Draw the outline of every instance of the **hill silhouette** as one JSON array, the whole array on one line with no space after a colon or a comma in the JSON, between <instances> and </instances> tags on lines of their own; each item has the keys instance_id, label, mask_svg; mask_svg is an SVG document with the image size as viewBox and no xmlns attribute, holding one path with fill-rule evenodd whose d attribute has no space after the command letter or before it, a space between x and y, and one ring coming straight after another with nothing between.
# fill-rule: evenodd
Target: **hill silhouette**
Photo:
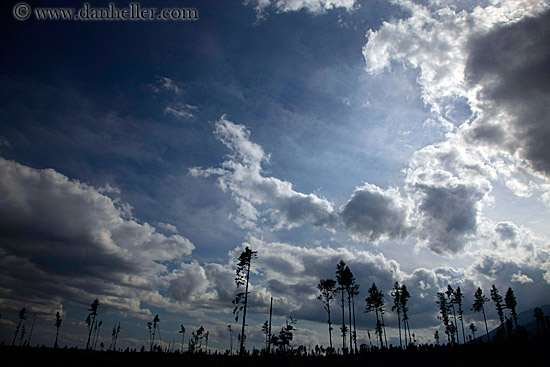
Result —
<instances>
[{"instance_id":1,"label":"hill silhouette","mask_svg":"<svg viewBox=\"0 0 550 367\"><path fill-rule=\"evenodd\" d=\"M518 324L525 328L529 333L534 334L537 332L537 326L536 321L533 314L536 307L533 307L522 312L518 314ZM545 315L550 315L550 304L546 305L538 307L544 312ZM495 336L499 328L500 327L496 327L489 332L489 336L492 341ZM478 340L482 341L486 341L486 333L477 337Z\"/></svg>"}]
</instances>

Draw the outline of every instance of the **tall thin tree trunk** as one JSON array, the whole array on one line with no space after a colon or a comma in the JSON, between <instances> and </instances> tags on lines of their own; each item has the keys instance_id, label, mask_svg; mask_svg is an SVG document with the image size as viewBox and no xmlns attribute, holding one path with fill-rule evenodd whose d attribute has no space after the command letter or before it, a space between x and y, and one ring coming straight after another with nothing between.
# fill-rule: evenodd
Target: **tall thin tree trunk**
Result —
<instances>
[{"instance_id":1,"label":"tall thin tree trunk","mask_svg":"<svg viewBox=\"0 0 550 367\"><path fill-rule=\"evenodd\" d=\"M459 315L460 317L461 324L463 336L463 343L466 344L465 333L464 328L463 317L464 319L463 315Z\"/></svg>"},{"instance_id":2,"label":"tall thin tree trunk","mask_svg":"<svg viewBox=\"0 0 550 367\"><path fill-rule=\"evenodd\" d=\"M86 349L89 349L90 340L93 330L93 329L95 325L95 315L91 321L89 332L88 338L87 340Z\"/></svg>"},{"instance_id":3,"label":"tall thin tree trunk","mask_svg":"<svg viewBox=\"0 0 550 367\"><path fill-rule=\"evenodd\" d=\"M354 329L353 334L355 353L357 353L358 352L357 347L357 340L356 336L357 336L356 332L356 328L355 311L354 301L354 297L352 294L352 302L353 320L353 327Z\"/></svg>"},{"instance_id":4,"label":"tall thin tree trunk","mask_svg":"<svg viewBox=\"0 0 550 367\"><path fill-rule=\"evenodd\" d=\"M160 331L160 327L161 326L157 325L157 329L159 334L159 345L162 351L162 340Z\"/></svg>"},{"instance_id":5,"label":"tall thin tree trunk","mask_svg":"<svg viewBox=\"0 0 550 367\"><path fill-rule=\"evenodd\" d=\"M269 340L268 344L267 353L270 354L271 338L271 334L272 316L272 311L273 301L273 297L271 297L270 308L269 325L268 331L269 335Z\"/></svg>"},{"instance_id":6,"label":"tall thin tree trunk","mask_svg":"<svg viewBox=\"0 0 550 367\"><path fill-rule=\"evenodd\" d=\"M484 319L486 329L487 337L488 342L490 342L490 338L488 329L487 324L486 318L484 310L484 308L482 305L482 311Z\"/></svg>"},{"instance_id":7,"label":"tall thin tree trunk","mask_svg":"<svg viewBox=\"0 0 550 367\"><path fill-rule=\"evenodd\" d=\"M35 322L37 314L35 312L34 314L33 321L31 327L31 328L27 342L27 345L30 346L30 343L32 335Z\"/></svg>"},{"instance_id":8,"label":"tall thin tree trunk","mask_svg":"<svg viewBox=\"0 0 550 367\"><path fill-rule=\"evenodd\" d=\"M245 333L245 326L246 318L247 302L248 292L249 282L250 266L250 262L248 262L246 281L245 296L244 302L243 317L242 329L241 333L240 348L240 356L244 356L245 349L244 345Z\"/></svg>"},{"instance_id":9,"label":"tall thin tree trunk","mask_svg":"<svg viewBox=\"0 0 550 367\"><path fill-rule=\"evenodd\" d=\"M58 339L59 331L59 327L57 327L56 336L55 342L54 344L54 348L57 348L58 346Z\"/></svg>"},{"instance_id":10,"label":"tall thin tree trunk","mask_svg":"<svg viewBox=\"0 0 550 367\"><path fill-rule=\"evenodd\" d=\"M95 334L95 339L93 349L94 350L96 349L97 345L98 338L101 326L99 326L96 331L95 333L96 335Z\"/></svg>"},{"instance_id":11,"label":"tall thin tree trunk","mask_svg":"<svg viewBox=\"0 0 550 367\"><path fill-rule=\"evenodd\" d=\"M376 330L379 336L380 346L381 350L382 349L384 344L383 345L382 332L380 325L380 322L378 312L378 310L375 311L377 322Z\"/></svg>"},{"instance_id":12,"label":"tall thin tree trunk","mask_svg":"<svg viewBox=\"0 0 550 367\"><path fill-rule=\"evenodd\" d=\"M387 347L387 341L385 325L383 317L383 313L381 312L382 325L384 334L385 345L387 349L388 345Z\"/></svg>"},{"instance_id":13,"label":"tall thin tree trunk","mask_svg":"<svg viewBox=\"0 0 550 367\"><path fill-rule=\"evenodd\" d=\"M344 294L344 290L342 287L341 293L341 297L342 317L342 351L344 354L344 350L346 346L346 342L345 321L345 307Z\"/></svg>"},{"instance_id":14,"label":"tall thin tree trunk","mask_svg":"<svg viewBox=\"0 0 550 367\"><path fill-rule=\"evenodd\" d=\"M400 342L400 348L402 348L402 341L401 330L401 326L400 321L401 321L399 309L397 309L398 319L399 338Z\"/></svg>"},{"instance_id":15,"label":"tall thin tree trunk","mask_svg":"<svg viewBox=\"0 0 550 367\"><path fill-rule=\"evenodd\" d=\"M406 325L407 320L405 319L406 315L404 313L403 318L403 333L405 345L405 348L408 348L407 334L407 330Z\"/></svg>"},{"instance_id":16,"label":"tall thin tree trunk","mask_svg":"<svg viewBox=\"0 0 550 367\"><path fill-rule=\"evenodd\" d=\"M232 357L233 353L233 349L232 336L232 331L231 324L229 328L230 340L230 354Z\"/></svg>"},{"instance_id":17,"label":"tall thin tree trunk","mask_svg":"<svg viewBox=\"0 0 550 367\"><path fill-rule=\"evenodd\" d=\"M452 305L453 310L453 314L455 329L456 339L458 344L460 344L459 342L459 338L458 325L456 315L454 304L455 303L451 303Z\"/></svg>"},{"instance_id":18,"label":"tall thin tree trunk","mask_svg":"<svg viewBox=\"0 0 550 367\"><path fill-rule=\"evenodd\" d=\"M410 344L412 340L413 340L411 336L410 328L409 324L409 320L407 318L406 325L408 331L409 337L409 342Z\"/></svg>"},{"instance_id":19,"label":"tall thin tree trunk","mask_svg":"<svg viewBox=\"0 0 550 367\"><path fill-rule=\"evenodd\" d=\"M350 328L349 329L350 335L349 342L350 348L349 352L352 353L353 349L353 346L352 341L353 343L352 336L352 324L351 305L351 297L348 291L348 315Z\"/></svg>"},{"instance_id":20,"label":"tall thin tree trunk","mask_svg":"<svg viewBox=\"0 0 550 367\"><path fill-rule=\"evenodd\" d=\"M329 333L329 344L331 349L333 348L332 343L332 336L331 334L332 328L330 309L326 312L328 313L328 317Z\"/></svg>"}]
</instances>

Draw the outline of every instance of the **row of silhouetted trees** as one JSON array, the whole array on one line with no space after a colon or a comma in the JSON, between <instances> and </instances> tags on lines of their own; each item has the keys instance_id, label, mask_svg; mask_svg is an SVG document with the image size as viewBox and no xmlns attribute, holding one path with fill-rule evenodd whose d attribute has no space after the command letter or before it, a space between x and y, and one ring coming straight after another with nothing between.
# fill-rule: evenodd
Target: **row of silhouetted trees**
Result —
<instances>
[{"instance_id":1,"label":"row of silhouetted trees","mask_svg":"<svg viewBox=\"0 0 550 367\"><path fill-rule=\"evenodd\" d=\"M356 319L355 315L356 298L359 294L359 286L350 268L341 260L336 266L335 279L321 279L317 285L319 292L317 299L321 301L327 314L329 346L326 350L327 354L333 354L335 350L333 343L333 304L337 300L341 308L342 324L339 328L341 333L343 353L358 353ZM481 287L476 290L471 310L482 313L488 342L490 338L484 305L492 299L500 321L497 336L505 339L522 330L518 323L517 300L511 287L503 298L494 284L490 291L490 299L484 295ZM464 324L464 295L460 287L454 288L449 284L445 292L438 292L436 301L439 308L439 318L443 323L449 345L460 343L462 334L462 343L467 343ZM246 355L246 319L248 304L250 274L252 262L258 255L247 246L238 258L235 281L237 292L233 301L235 319L238 323L241 314L241 330L238 337L240 355ZM399 284L396 280L390 292L392 299L391 311L396 312L399 335L399 347L406 347L416 343L415 336L411 331L409 324L409 300L411 296L405 284ZM384 293L374 282L368 290L364 312L374 313L376 321L374 329L380 348L388 347L384 316L386 312L386 303ZM284 353L291 347L296 321L291 317L276 335L271 333L272 297L269 320L261 328L266 337L266 350L269 355L272 345ZM91 304L86 320L88 331L86 349L96 349L99 334L102 323L98 318L99 300L95 299ZM162 342L159 316L155 315L152 321L148 322L150 351L162 351ZM208 350L209 333L201 325L188 340L188 352L201 351L203 339ZM23 322L27 317L27 308L22 308L19 313L19 321L16 327L12 345L15 345L18 335L22 346L26 330ZM542 332L550 331L550 319L537 307L534 312L538 330ZM121 328L119 323L113 327L110 350L116 350L116 344ZM60 328L62 323L61 315L57 311L55 320L56 334L54 346L57 349ZM231 355L233 350L232 325L228 325L230 337L230 349ZM475 338L476 326L472 322L468 327ZM182 352L185 336L185 327L181 324L182 344ZM439 344L439 334L437 330L434 335L435 343ZM505 314L505 310L509 310L509 318ZM161 344L156 346L155 340ZM101 343L102 351L105 346ZM371 333L367 331L369 339Z\"/></svg>"},{"instance_id":2,"label":"row of silhouetted trees","mask_svg":"<svg viewBox=\"0 0 550 367\"><path fill-rule=\"evenodd\" d=\"M329 278L320 280L317 286L319 291L318 300L321 301L328 317L329 343L330 351L334 351L332 340L332 328L331 308L334 301L339 297L342 313L342 324L340 328L342 339L342 349L344 353L352 352L357 353L357 331L355 319L355 297L359 295L359 287L349 267L341 260L336 266L336 280ZM409 325L408 308L408 303L410 296L406 286L396 282L391 292L393 299L392 311L397 313L400 346L403 346L403 338L405 346L412 342L412 338ZM380 347L387 346L387 339L384 320L385 308L385 302L384 293L373 283L368 290L368 295L365 299L366 304L365 313L374 312L376 318L375 333L379 341ZM346 299L347 303L348 324L346 326ZM347 340L349 340L349 348Z\"/></svg>"},{"instance_id":3,"label":"row of silhouetted trees","mask_svg":"<svg viewBox=\"0 0 550 367\"><path fill-rule=\"evenodd\" d=\"M329 345L326 352L334 354L333 337L333 304L336 300L340 304L342 324L339 328L341 333L343 353L357 353L357 331L355 317L356 298L359 294L359 286L350 268L341 260L336 267L335 278L320 279L317 288L319 292L317 299L321 301L327 314ZM464 295L459 286L455 289L449 284L446 291L437 293L437 302L449 344L467 343L464 323ZM244 286L244 291L238 292L233 302L236 322L242 311L242 327L239 335L240 353L245 354L245 338L246 314L249 291L250 266L257 253L246 247L238 259L235 282L238 290ZM503 298L494 284L490 291L491 299L494 304L501 323L496 335L506 338L519 329L517 317L517 300L511 287ZM405 284L400 284L396 281L391 291L392 302L391 311L396 312L399 335L399 347L406 347L417 342L409 326L408 303L411 296ZM380 347L388 347L384 318L386 307L384 292L373 283L369 289L364 312L375 314L376 322L374 329ZM482 312L488 341L490 341L484 304L490 300L483 293L482 289L478 288L474 295L474 300L471 310L475 312ZM550 321L540 308L536 308L534 314L539 330L550 330ZM266 349L268 352L273 340L279 337L270 334L271 322L265 322L261 330L266 334ZM476 325L472 322L468 327L475 339ZM287 323L286 327L292 336L292 324ZM505 309L510 310L510 319L505 316ZM433 335L439 345L439 332ZM284 326L281 333L285 331Z\"/></svg>"}]
</instances>

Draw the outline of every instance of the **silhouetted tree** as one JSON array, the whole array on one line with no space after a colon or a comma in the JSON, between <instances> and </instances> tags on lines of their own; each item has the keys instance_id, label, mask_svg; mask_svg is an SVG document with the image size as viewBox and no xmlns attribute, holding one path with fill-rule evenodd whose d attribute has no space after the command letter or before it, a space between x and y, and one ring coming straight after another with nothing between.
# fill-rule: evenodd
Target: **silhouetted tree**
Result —
<instances>
[{"instance_id":1,"label":"silhouetted tree","mask_svg":"<svg viewBox=\"0 0 550 367\"><path fill-rule=\"evenodd\" d=\"M152 347L153 343L152 338L152 324L153 326L152 322L147 322L147 325L149 333L150 349L150 351L152 351Z\"/></svg>"},{"instance_id":2,"label":"silhouetted tree","mask_svg":"<svg viewBox=\"0 0 550 367\"><path fill-rule=\"evenodd\" d=\"M474 323L471 323L469 326L470 329L473 335L474 340L476 338L475 333L478 330Z\"/></svg>"},{"instance_id":3,"label":"silhouetted tree","mask_svg":"<svg viewBox=\"0 0 550 367\"><path fill-rule=\"evenodd\" d=\"M62 322L62 319L59 312L57 312L56 315L56 320L55 325L57 330L56 331L56 337L54 345L54 348L58 348L58 340L59 330L61 326Z\"/></svg>"},{"instance_id":4,"label":"silhouetted tree","mask_svg":"<svg viewBox=\"0 0 550 367\"><path fill-rule=\"evenodd\" d=\"M332 343L332 335L331 333L333 329L331 319L331 305L334 299L334 297L337 291L336 288L336 282L332 279L321 279L317 287L320 293L317 299L323 303L324 308L327 313L328 318L329 342L330 348L333 348Z\"/></svg>"},{"instance_id":5,"label":"silhouetted tree","mask_svg":"<svg viewBox=\"0 0 550 367\"><path fill-rule=\"evenodd\" d=\"M345 324L345 300L344 296L345 292L349 286L349 279L345 269L346 265L342 259L337 265L336 275L337 281L339 285L338 290L341 291L341 297L342 319L342 325L340 329L342 333L342 347L344 354L346 349L346 338L347 328Z\"/></svg>"},{"instance_id":6,"label":"silhouetted tree","mask_svg":"<svg viewBox=\"0 0 550 367\"><path fill-rule=\"evenodd\" d=\"M545 316L543 311L538 307L537 306L534 310L533 315L536 321L537 329L538 332L542 331L546 331L547 327L545 320Z\"/></svg>"},{"instance_id":7,"label":"silhouetted tree","mask_svg":"<svg viewBox=\"0 0 550 367\"><path fill-rule=\"evenodd\" d=\"M12 347L14 344L16 339L20 329L21 329L21 327L22 321L27 319L26 313L27 315L27 310L24 306L19 312L18 317L19 317L19 321L17 326L15 332L14 338L12 342Z\"/></svg>"},{"instance_id":8,"label":"silhouetted tree","mask_svg":"<svg viewBox=\"0 0 550 367\"><path fill-rule=\"evenodd\" d=\"M404 327L405 341L405 345L407 348L407 332L408 330L409 341L410 343L411 339L411 335L409 323L408 310L408 302L411 296L405 284L404 283L401 287L400 301L402 314L402 318Z\"/></svg>"},{"instance_id":9,"label":"silhouetted tree","mask_svg":"<svg viewBox=\"0 0 550 367\"><path fill-rule=\"evenodd\" d=\"M192 336L189 340L188 345L189 345L188 350L190 353L194 353L200 340L202 339L202 334L204 330L203 326L200 326L198 330L192 332Z\"/></svg>"},{"instance_id":10,"label":"silhouetted tree","mask_svg":"<svg viewBox=\"0 0 550 367\"><path fill-rule=\"evenodd\" d=\"M265 336L265 349L267 352L268 347L269 337L269 322L267 319L262 326L262 332Z\"/></svg>"},{"instance_id":11,"label":"silhouetted tree","mask_svg":"<svg viewBox=\"0 0 550 367\"><path fill-rule=\"evenodd\" d=\"M517 318L516 305L517 307L517 301L513 291L511 287L509 287L505 295L505 302L506 308L510 309L511 311L511 315L514 322L516 328L518 327Z\"/></svg>"},{"instance_id":12,"label":"silhouetted tree","mask_svg":"<svg viewBox=\"0 0 550 367\"><path fill-rule=\"evenodd\" d=\"M365 300L367 304L365 312L370 312L375 311L377 321L376 324L376 332L379 336L380 345L381 349L384 345L382 337L382 323L380 320L379 314L381 315L384 311L384 305L385 305L383 293L378 289L374 282L371 287L368 291L369 295Z\"/></svg>"},{"instance_id":13,"label":"silhouetted tree","mask_svg":"<svg viewBox=\"0 0 550 367\"><path fill-rule=\"evenodd\" d=\"M354 301L355 297L359 295L359 289L360 285L356 283L355 284L355 279L350 287L349 293L351 296L352 303L353 325L353 338L355 350L355 353L358 353L357 346L357 333L356 328L355 309L355 305Z\"/></svg>"},{"instance_id":14,"label":"silhouetted tree","mask_svg":"<svg viewBox=\"0 0 550 367\"><path fill-rule=\"evenodd\" d=\"M291 348L290 342L293 340L293 332L297 329L293 326L298 322L290 316L290 323L286 319L286 325L282 327L280 332L278 336L274 335L272 339L274 345L278 347L281 352L287 352L287 347Z\"/></svg>"},{"instance_id":15,"label":"silhouetted tree","mask_svg":"<svg viewBox=\"0 0 550 367\"><path fill-rule=\"evenodd\" d=\"M33 316L33 321L31 325L31 329L29 335L29 336L26 342L27 345L30 345L32 335L34 327L35 321L36 321L37 313L34 313Z\"/></svg>"},{"instance_id":16,"label":"silhouetted tree","mask_svg":"<svg viewBox=\"0 0 550 367\"><path fill-rule=\"evenodd\" d=\"M351 353L353 350L353 346L352 323L352 311L351 307L352 289L355 284L355 279L349 267L350 266L346 266L344 272L345 277L346 281L346 288L348 303L348 309L349 329L350 333L349 344L350 345L349 350Z\"/></svg>"},{"instance_id":17,"label":"silhouetted tree","mask_svg":"<svg viewBox=\"0 0 550 367\"><path fill-rule=\"evenodd\" d=\"M436 343L436 345L439 345L440 343L440 339L438 330L436 330L434 334L434 339Z\"/></svg>"},{"instance_id":18,"label":"silhouetted tree","mask_svg":"<svg viewBox=\"0 0 550 367\"><path fill-rule=\"evenodd\" d=\"M504 321L505 323L503 308L504 310L504 306L502 304L502 300L503 302L502 296L500 296L499 292L495 285L493 284L490 292L491 294L491 298L495 304L495 305L499 319L501 323L501 329L504 334L505 337L506 335L506 331Z\"/></svg>"},{"instance_id":19,"label":"silhouetted tree","mask_svg":"<svg viewBox=\"0 0 550 367\"><path fill-rule=\"evenodd\" d=\"M154 318L152 324L152 337L151 341L150 350L153 351L154 343L157 330L159 331L159 340L160 338L160 328L159 323L160 325L160 319L157 313ZM150 326L150 324L147 325Z\"/></svg>"},{"instance_id":20,"label":"silhouetted tree","mask_svg":"<svg viewBox=\"0 0 550 367\"><path fill-rule=\"evenodd\" d=\"M482 311L485 325L486 329L488 343L490 340L489 332L488 330L486 318L484 309L484 305L489 299L484 295L483 294L482 289L478 287L478 288L474 295L474 302L472 306L472 310L476 312L478 312Z\"/></svg>"},{"instance_id":21,"label":"silhouetted tree","mask_svg":"<svg viewBox=\"0 0 550 367\"><path fill-rule=\"evenodd\" d=\"M95 325L97 314L99 304L100 304L98 299L97 298L92 302L90 310L89 308L90 313L87 318L86 321L89 330L88 341L87 339L86 349L89 349L90 345L90 339L95 326Z\"/></svg>"},{"instance_id":22,"label":"silhouetted tree","mask_svg":"<svg viewBox=\"0 0 550 367\"><path fill-rule=\"evenodd\" d=\"M116 344L121 328L120 324L119 322L117 327L116 323L113 328L112 335L112 341L111 346L113 351L116 350Z\"/></svg>"},{"instance_id":23,"label":"silhouetted tree","mask_svg":"<svg viewBox=\"0 0 550 367\"><path fill-rule=\"evenodd\" d=\"M456 291L455 292L455 303L457 304L458 312L458 316L459 320L461 323L462 332L463 336L463 342L466 343L464 328L463 316L464 312L462 308L464 296L461 291L460 287L457 287Z\"/></svg>"},{"instance_id":24,"label":"silhouetted tree","mask_svg":"<svg viewBox=\"0 0 550 367\"><path fill-rule=\"evenodd\" d=\"M267 353L269 354L271 351L271 338L272 322L273 304L273 297L270 297L270 311L269 315L268 334L268 340Z\"/></svg>"},{"instance_id":25,"label":"silhouetted tree","mask_svg":"<svg viewBox=\"0 0 550 367\"><path fill-rule=\"evenodd\" d=\"M398 325L399 333L400 347L402 347L401 325L401 314L402 310L401 297L401 288L398 282L397 281L394 283L394 287L391 293L392 297L394 297L394 302L392 307L391 310L396 312L397 313Z\"/></svg>"},{"instance_id":26,"label":"silhouetted tree","mask_svg":"<svg viewBox=\"0 0 550 367\"><path fill-rule=\"evenodd\" d=\"M22 346L23 345L23 341L26 331L25 325L22 325L21 330L21 334L19 340L20 338L20 344L18 345Z\"/></svg>"},{"instance_id":27,"label":"silhouetted tree","mask_svg":"<svg viewBox=\"0 0 550 367\"><path fill-rule=\"evenodd\" d=\"M93 344L93 350L95 350L97 345L97 342L101 326L102 326L102 321L99 321L99 323L96 323L95 330L95 338Z\"/></svg>"},{"instance_id":28,"label":"silhouetted tree","mask_svg":"<svg viewBox=\"0 0 550 367\"><path fill-rule=\"evenodd\" d=\"M448 338L448 342L455 345L455 331L452 323L449 319L450 310L448 302L445 293L439 292L437 294L438 299L437 302L440 312L440 318L443 322L445 328L445 332Z\"/></svg>"},{"instance_id":29,"label":"silhouetted tree","mask_svg":"<svg viewBox=\"0 0 550 367\"><path fill-rule=\"evenodd\" d=\"M241 254L238 259L235 282L238 288L244 285L246 290L243 292L237 293L235 298L232 302L235 306L233 313L236 314L235 320L238 321L238 314L242 309L243 313L242 327L240 341L240 354L245 355L245 344L244 346L245 336L246 315L248 296L249 292L248 290L249 286L250 270L252 259L256 257L257 252L253 251L247 246Z\"/></svg>"},{"instance_id":30,"label":"silhouetted tree","mask_svg":"<svg viewBox=\"0 0 550 367\"><path fill-rule=\"evenodd\" d=\"M196 335L198 339L199 343L199 350L202 350L202 340L204 336L204 334L203 336L205 330L203 326L201 325L197 331L196 330Z\"/></svg>"},{"instance_id":31,"label":"silhouetted tree","mask_svg":"<svg viewBox=\"0 0 550 367\"><path fill-rule=\"evenodd\" d=\"M230 323L228 326L229 331L230 343L230 355L233 355L233 351L232 334L232 326Z\"/></svg>"},{"instance_id":32,"label":"silhouetted tree","mask_svg":"<svg viewBox=\"0 0 550 367\"><path fill-rule=\"evenodd\" d=\"M454 323L451 321L452 325L453 324L452 328L456 334L456 339L457 343L459 343L458 326L457 322L455 305L456 301L456 293L449 283L446 293L445 294L447 295L448 299L448 306L450 306L450 310L452 307Z\"/></svg>"},{"instance_id":33,"label":"silhouetted tree","mask_svg":"<svg viewBox=\"0 0 550 367\"><path fill-rule=\"evenodd\" d=\"M184 339L185 331L185 327L183 325L179 325L181 326L179 333L180 333L182 334L182 338L181 351L183 354Z\"/></svg>"}]
</instances>

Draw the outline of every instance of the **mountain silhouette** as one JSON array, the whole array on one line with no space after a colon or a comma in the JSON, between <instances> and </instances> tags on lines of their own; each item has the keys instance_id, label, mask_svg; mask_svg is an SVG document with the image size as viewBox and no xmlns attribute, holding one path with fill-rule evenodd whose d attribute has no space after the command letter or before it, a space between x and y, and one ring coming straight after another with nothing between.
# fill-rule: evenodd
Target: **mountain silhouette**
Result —
<instances>
[{"instance_id":1,"label":"mountain silhouette","mask_svg":"<svg viewBox=\"0 0 550 367\"><path fill-rule=\"evenodd\" d=\"M537 331L537 326L536 321L533 314L536 307L533 307L518 314L518 324L526 329L530 333L535 334ZM545 315L550 315L550 304L538 307L543 311ZM499 327L497 327L489 332L490 339L492 340L496 334ZM486 340L486 333L475 338L485 342Z\"/></svg>"}]
</instances>

